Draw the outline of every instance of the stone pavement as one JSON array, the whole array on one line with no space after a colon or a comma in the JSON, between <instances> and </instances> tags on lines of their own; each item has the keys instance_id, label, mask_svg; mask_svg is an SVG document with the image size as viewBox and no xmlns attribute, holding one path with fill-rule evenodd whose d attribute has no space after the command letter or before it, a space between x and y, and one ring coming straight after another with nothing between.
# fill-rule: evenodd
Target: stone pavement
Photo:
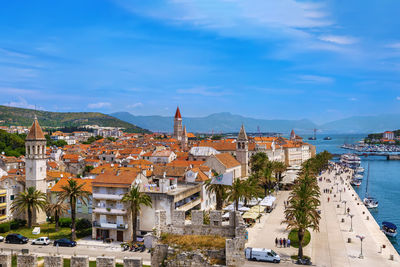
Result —
<instances>
[{"instance_id":1,"label":"stone pavement","mask_svg":"<svg viewBox=\"0 0 400 267\"><path fill-rule=\"evenodd\" d=\"M325 172L322 176L324 179L319 183L321 190L321 211L320 232L311 232L311 242L304 249L304 254L312 257L312 261L314 266L335 267L351 267L361 266L365 267L392 266L400 266L400 259L398 254L387 238L381 231L379 226L350 185L347 177L350 173L345 173L335 178L335 172ZM297 254L297 248L280 248L275 247L275 237L282 238L287 238L288 232L285 225L280 224L284 217L284 208L283 201L286 200L290 192L286 191L280 191L277 196L277 207L269 214L264 214L260 223L257 222L253 227L248 229L249 235L249 240L246 246L264 248L270 248L277 252L281 257L283 266L293 265L289 256ZM350 218L345 212L343 200L347 200L346 209L350 207L350 214L354 214L353 221L353 231L349 232L351 222ZM366 237L363 243L363 252L364 258L360 260L360 241L355 235L365 235ZM254 266L269 265L269 263L246 262L246 266ZM332 189L332 194L322 193L325 188ZM342 190L342 193L336 194L336 190ZM394 260L389 260L390 255L393 255ZM381 249L383 244L387 248ZM332 182L327 182L328 178ZM340 178L344 179L342 183ZM348 243L350 237L351 243Z\"/></svg>"}]
</instances>

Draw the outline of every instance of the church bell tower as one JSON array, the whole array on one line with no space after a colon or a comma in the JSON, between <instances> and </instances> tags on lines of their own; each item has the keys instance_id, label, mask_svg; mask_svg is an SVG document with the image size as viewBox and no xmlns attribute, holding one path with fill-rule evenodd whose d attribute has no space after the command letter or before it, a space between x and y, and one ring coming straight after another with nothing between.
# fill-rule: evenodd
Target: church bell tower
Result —
<instances>
[{"instance_id":1,"label":"church bell tower","mask_svg":"<svg viewBox=\"0 0 400 267\"><path fill-rule=\"evenodd\" d=\"M25 162L26 184L26 188L33 187L41 192L46 193L47 188L46 181L46 139L41 128L39 124L36 115L34 121L25 140L26 151ZM33 217L33 223L38 224L46 222L46 215L44 211L40 210L36 210Z\"/></svg>"},{"instance_id":2,"label":"church bell tower","mask_svg":"<svg viewBox=\"0 0 400 267\"><path fill-rule=\"evenodd\" d=\"M241 163L241 167L242 177L247 177L249 174L248 166L249 166L248 139L243 123L242 125L237 139L236 146L236 156L237 160Z\"/></svg>"}]
</instances>

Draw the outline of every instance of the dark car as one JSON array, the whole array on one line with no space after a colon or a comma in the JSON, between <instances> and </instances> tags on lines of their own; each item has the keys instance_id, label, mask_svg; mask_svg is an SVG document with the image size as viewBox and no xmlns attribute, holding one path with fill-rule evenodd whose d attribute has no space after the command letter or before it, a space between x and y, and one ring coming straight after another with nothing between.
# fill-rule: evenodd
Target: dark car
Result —
<instances>
[{"instance_id":1,"label":"dark car","mask_svg":"<svg viewBox=\"0 0 400 267\"><path fill-rule=\"evenodd\" d=\"M7 243L20 244L24 244L28 243L29 239L27 237L23 236L20 234L12 233L14 234L8 234L6 237L5 242Z\"/></svg>"},{"instance_id":2,"label":"dark car","mask_svg":"<svg viewBox=\"0 0 400 267\"><path fill-rule=\"evenodd\" d=\"M57 246L72 247L76 246L77 243L75 241L71 241L71 240L66 238L62 238L62 239L55 240L54 242L54 246Z\"/></svg>"}]
</instances>

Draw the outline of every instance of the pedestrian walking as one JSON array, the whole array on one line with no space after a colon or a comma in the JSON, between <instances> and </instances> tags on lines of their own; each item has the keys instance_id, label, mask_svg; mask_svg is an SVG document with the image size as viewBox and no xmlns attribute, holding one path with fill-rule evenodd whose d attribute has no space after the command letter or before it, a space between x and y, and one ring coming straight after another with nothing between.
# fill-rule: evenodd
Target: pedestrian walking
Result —
<instances>
[{"instance_id":1,"label":"pedestrian walking","mask_svg":"<svg viewBox=\"0 0 400 267\"><path fill-rule=\"evenodd\" d=\"M328 200L328 204L330 200L329 196L327 200Z\"/></svg>"},{"instance_id":2,"label":"pedestrian walking","mask_svg":"<svg viewBox=\"0 0 400 267\"><path fill-rule=\"evenodd\" d=\"M280 243L280 247L282 247L282 241L283 243L282 238L280 238L279 243Z\"/></svg>"},{"instance_id":3,"label":"pedestrian walking","mask_svg":"<svg viewBox=\"0 0 400 267\"><path fill-rule=\"evenodd\" d=\"M347 212L349 215L350 211L350 208L347 208Z\"/></svg>"},{"instance_id":4,"label":"pedestrian walking","mask_svg":"<svg viewBox=\"0 0 400 267\"><path fill-rule=\"evenodd\" d=\"M278 238L276 236L275 243L276 248L278 245Z\"/></svg>"},{"instance_id":5,"label":"pedestrian walking","mask_svg":"<svg viewBox=\"0 0 400 267\"><path fill-rule=\"evenodd\" d=\"M286 247L286 240L287 239L283 238L283 247Z\"/></svg>"},{"instance_id":6,"label":"pedestrian walking","mask_svg":"<svg viewBox=\"0 0 400 267\"><path fill-rule=\"evenodd\" d=\"M290 248L291 241L288 237L287 242L287 247Z\"/></svg>"}]
</instances>

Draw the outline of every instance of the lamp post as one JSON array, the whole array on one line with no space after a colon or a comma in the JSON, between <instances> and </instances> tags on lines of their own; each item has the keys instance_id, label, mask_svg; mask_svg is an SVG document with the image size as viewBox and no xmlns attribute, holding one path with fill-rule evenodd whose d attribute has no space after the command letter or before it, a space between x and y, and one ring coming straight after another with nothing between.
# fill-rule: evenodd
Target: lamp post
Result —
<instances>
[{"instance_id":1,"label":"lamp post","mask_svg":"<svg viewBox=\"0 0 400 267\"><path fill-rule=\"evenodd\" d=\"M338 187L339 183L335 183L336 187L337 185L337 189L336 193L338 193Z\"/></svg>"},{"instance_id":2,"label":"lamp post","mask_svg":"<svg viewBox=\"0 0 400 267\"><path fill-rule=\"evenodd\" d=\"M354 231L353 230L352 225L352 219L354 216L354 214L348 214L349 217L350 215L351 221L351 227L349 231L350 232Z\"/></svg>"},{"instance_id":3,"label":"lamp post","mask_svg":"<svg viewBox=\"0 0 400 267\"><path fill-rule=\"evenodd\" d=\"M339 192L340 196L340 200L338 201L342 201L341 196L342 189L340 189Z\"/></svg>"},{"instance_id":4,"label":"lamp post","mask_svg":"<svg viewBox=\"0 0 400 267\"><path fill-rule=\"evenodd\" d=\"M365 236L363 235L357 235L356 237L360 239L361 243L361 251L359 257L361 259L363 259L364 258L362 249L362 245L363 241L365 238Z\"/></svg>"},{"instance_id":5,"label":"lamp post","mask_svg":"<svg viewBox=\"0 0 400 267\"><path fill-rule=\"evenodd\" d=\"M342 203L344 203L344 216L346 213L346 205L347 201L345 200L343 200Z\"/></svg>"}]
</instances>

